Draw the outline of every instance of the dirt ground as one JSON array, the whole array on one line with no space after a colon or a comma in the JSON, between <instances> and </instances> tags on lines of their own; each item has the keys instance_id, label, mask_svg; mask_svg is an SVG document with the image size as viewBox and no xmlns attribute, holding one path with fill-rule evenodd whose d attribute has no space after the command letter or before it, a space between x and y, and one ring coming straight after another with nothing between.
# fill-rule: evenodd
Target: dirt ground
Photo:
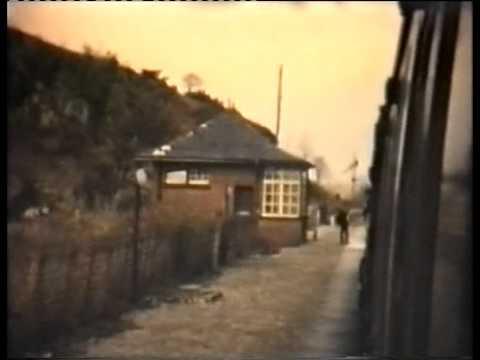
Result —
<instances>
[{"instance_id":1,"label":"dirt ground","mask_svg":"<svg viewBox=\"0 0 480 360\"><path fill-rule=\"evenodd\" d=\"M253 256L223 270L220 275L186 286L182 294L202 290L219 295L206 301L194 296L183 301L178 298L165 302L164 294L153 294L147 298L151 308L138 309L124 314L118 323L124 324L123 328L105 336L92 336L89 340L73 342L67 351L89 357L120 357L149 356L186 359L192 356L225 359L248 354L267 355L270 359L275 354L299 353L349 355L359 355L356 321L356 301L358 286L358 265L363 249L364 227L358 226L352 229L350 246L339 246L337 229L329 227L321 227L319 239L299 247L282 249L281 254L270 256Z\"/></svg>"}]
</instances>

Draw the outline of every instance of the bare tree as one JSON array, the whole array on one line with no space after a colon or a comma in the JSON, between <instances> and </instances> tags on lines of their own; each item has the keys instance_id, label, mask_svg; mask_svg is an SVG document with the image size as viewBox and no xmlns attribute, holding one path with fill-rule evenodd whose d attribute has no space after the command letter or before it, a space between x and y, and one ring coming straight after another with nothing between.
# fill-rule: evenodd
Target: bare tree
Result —
<instances>
[{"instance_id":1,"label":"bare tree","mask_svg":"<svg viewBox=\"0 0 480 360\"><path fill-rule=\"evenodd\" d=\"M192 89L200 87L203 85L203 81L197 74L193 73L188 73L182 79L187 89L187 93L192 91Z\"/></svg>"}]
</instances>

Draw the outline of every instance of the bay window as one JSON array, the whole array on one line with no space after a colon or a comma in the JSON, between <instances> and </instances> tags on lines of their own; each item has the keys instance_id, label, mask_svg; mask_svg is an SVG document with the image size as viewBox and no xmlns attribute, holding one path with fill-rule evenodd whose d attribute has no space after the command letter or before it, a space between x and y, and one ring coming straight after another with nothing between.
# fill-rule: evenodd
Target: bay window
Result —
<instances>
[{"instance_id":1,"label":"bay window","mask_svg":"<svg viewBox=\"0 0 480 360\"><path fill-rule=\"evenodd\" d=\"M262 216L269 217L288 217L295 218L300 216L301 199L303 195L302 186L302 173L298 170L290 170L268 169L264 173L262 190Z\"/></svg>"}]
</instances>

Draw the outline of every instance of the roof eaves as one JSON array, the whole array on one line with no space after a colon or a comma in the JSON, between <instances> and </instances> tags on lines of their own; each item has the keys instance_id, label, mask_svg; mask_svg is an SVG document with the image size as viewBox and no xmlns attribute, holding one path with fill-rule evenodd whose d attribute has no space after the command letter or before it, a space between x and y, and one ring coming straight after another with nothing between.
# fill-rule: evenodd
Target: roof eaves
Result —
<instances>
[{"instance_id":1,"label":"roof eaves","mask_svg":"<svg viewBox=\"0 0 480 360\"><path fill-rule=\"evenodd\" d=\"M314 167L311 163L302 159L260 159L256 158L236 159L228 158L218 159L194 157L174 157L164 156L160 157L151 155L140 155L134 158L135 161L147 161L171 163L178 162L204 163L235 164L249 164L253 165L257 164L268 165L299 166L305 168Z\"/></svg>"}]
</instances>

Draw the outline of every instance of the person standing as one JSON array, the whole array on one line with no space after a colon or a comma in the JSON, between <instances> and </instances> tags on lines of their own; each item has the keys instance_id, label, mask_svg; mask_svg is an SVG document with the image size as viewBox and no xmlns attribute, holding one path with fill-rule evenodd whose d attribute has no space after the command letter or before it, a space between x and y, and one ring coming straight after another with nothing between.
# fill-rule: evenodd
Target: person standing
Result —
<instances>
[{"instance_id":1,"label":"person standing","mask_svg":"<svg viewBox=\"0 0 480 360\"><path fill-rule=\"evenodd\" d=\"M337 213L336 218L336 223L338 227L339 225L340 231L340 245L347 245L349 241L349 225L348 214L346 210L341 208L340 208Z\"/></svg>"},{"instance_id":2,"label":"person standing","mask_svg":"<svg viewBox=\"0 0 480 360\"><path fill-rule=\"evenodd\" d=\"M322 224L322 210L320 206L321 205L317 205L315 211L315 229L314 236L315 240L318 240L319 232L319 226L323 225Z\"/></svg>"}]
</instances>

